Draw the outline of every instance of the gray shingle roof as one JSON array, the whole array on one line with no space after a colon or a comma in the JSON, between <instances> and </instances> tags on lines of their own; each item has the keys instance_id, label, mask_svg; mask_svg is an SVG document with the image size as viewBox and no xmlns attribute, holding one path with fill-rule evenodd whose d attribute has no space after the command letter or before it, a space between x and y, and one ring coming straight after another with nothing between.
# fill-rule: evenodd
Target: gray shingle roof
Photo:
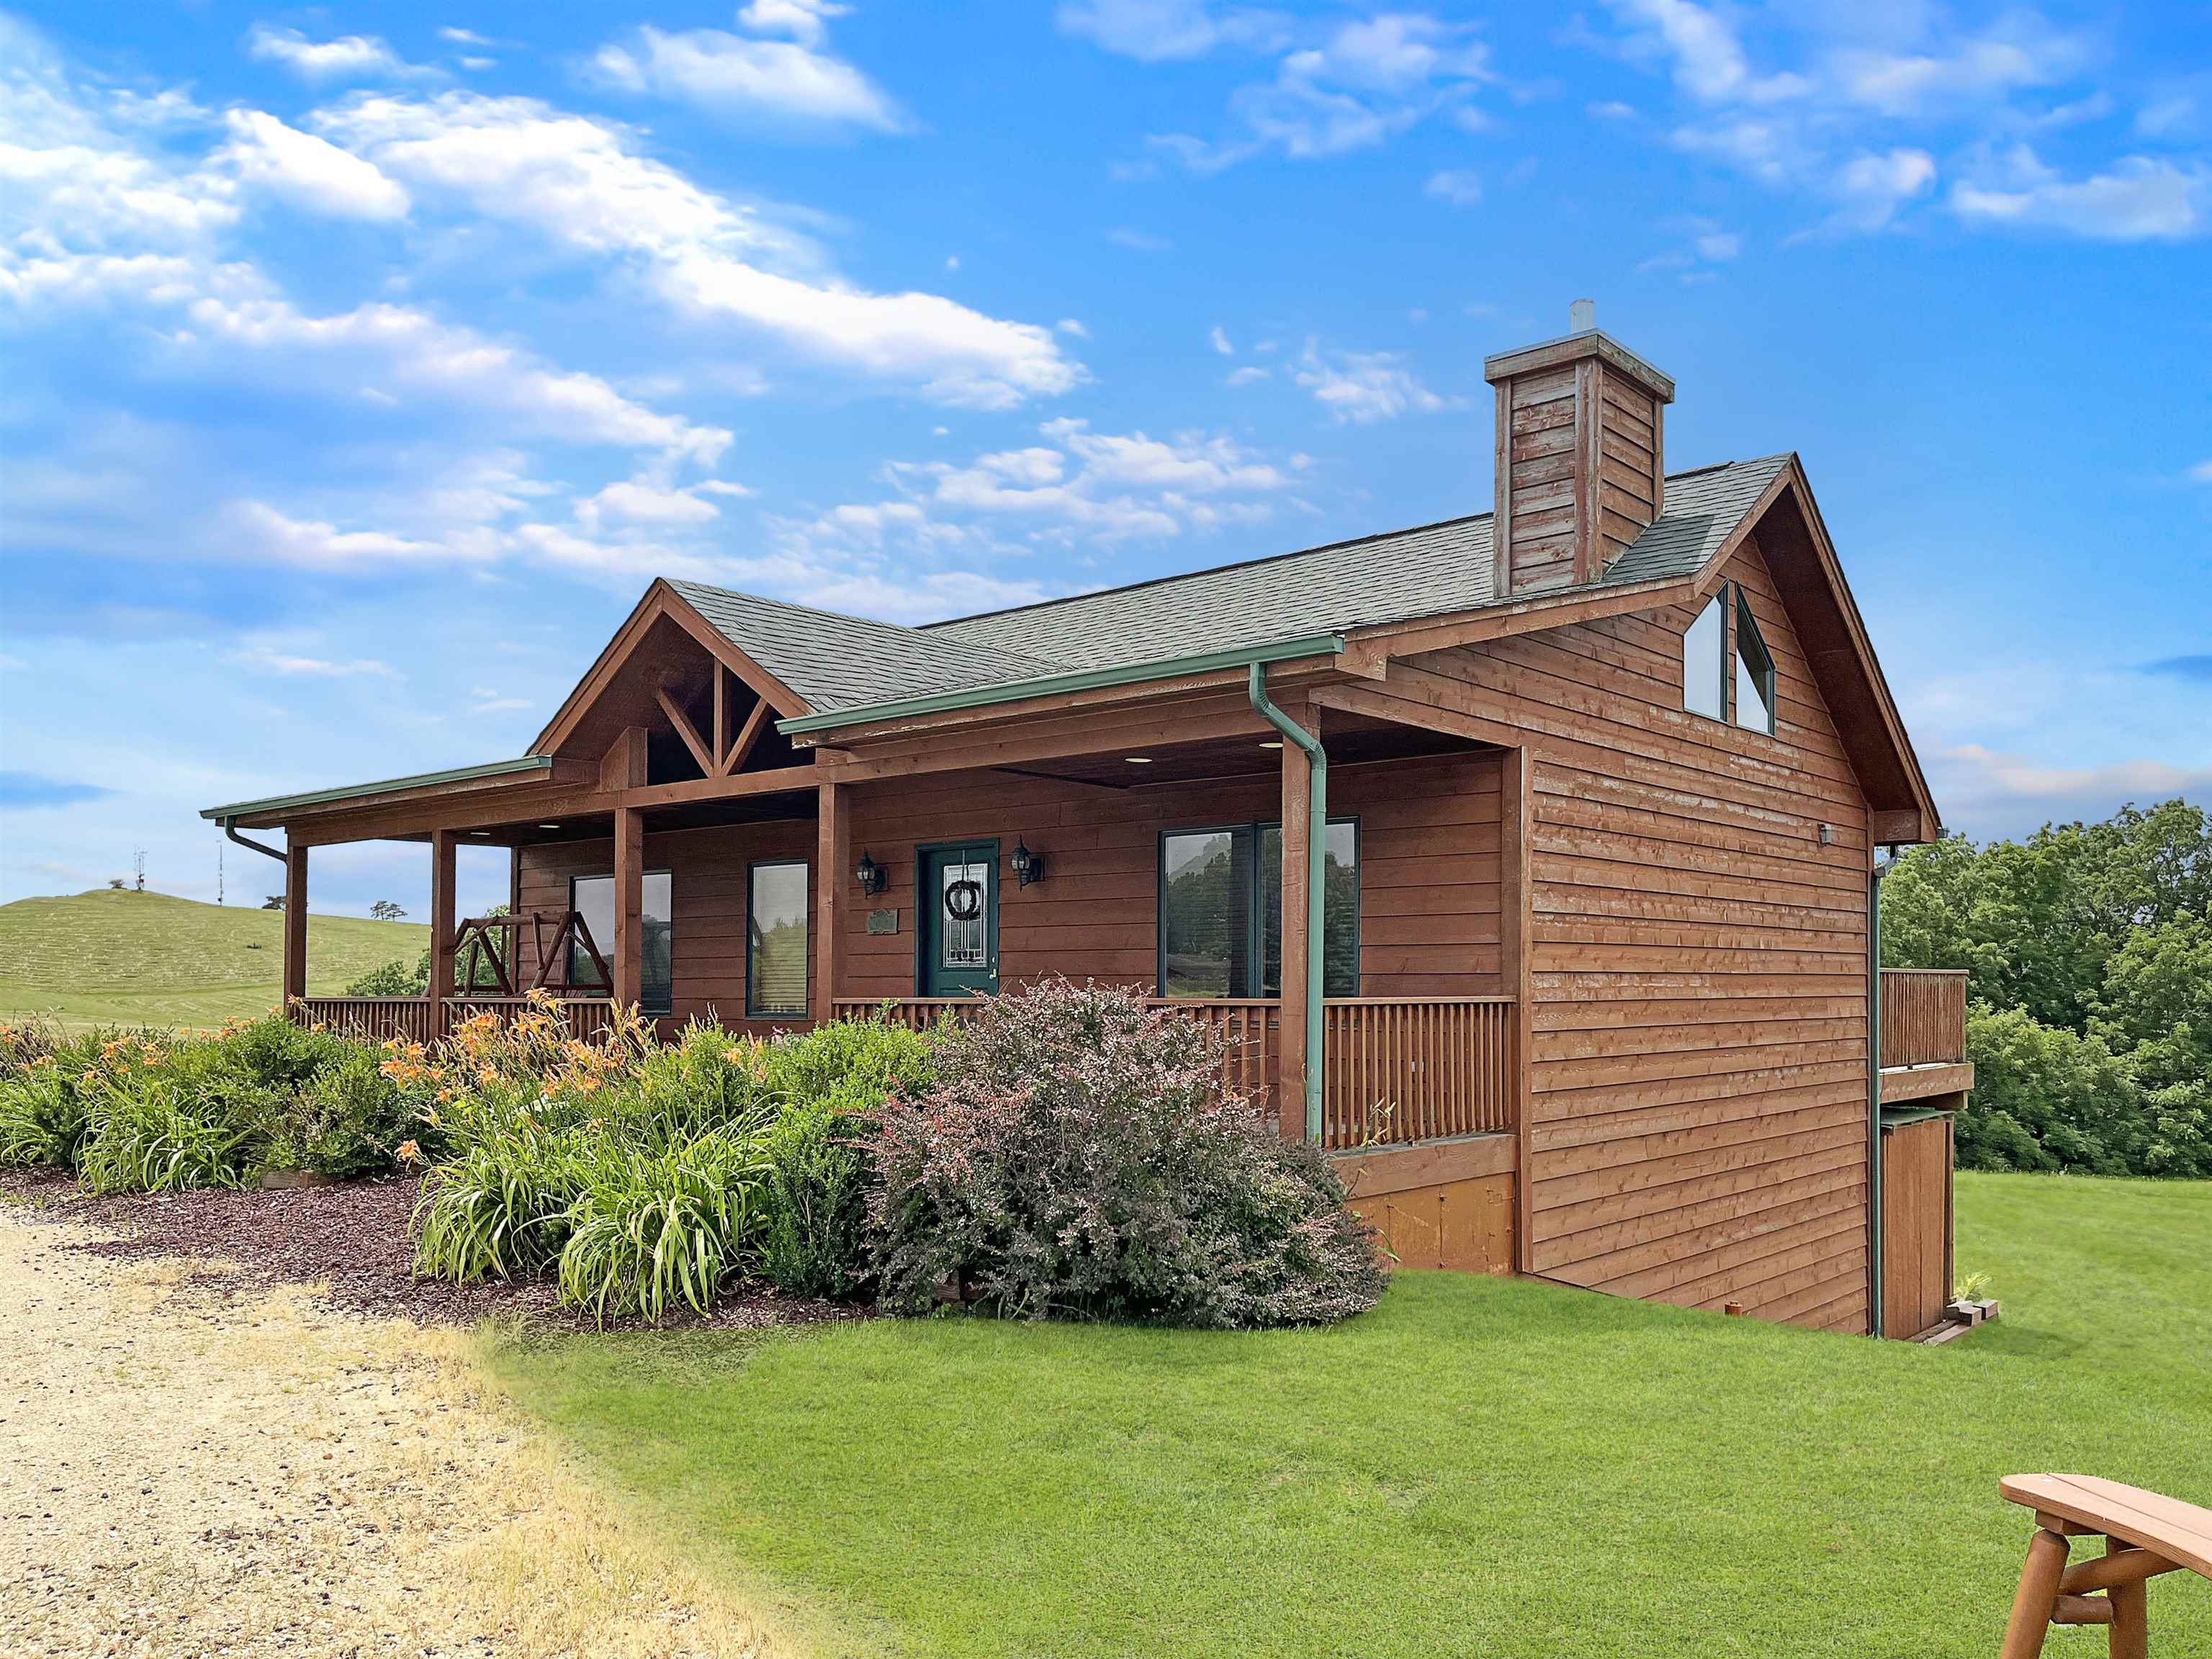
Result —
<instances>
[{"instance_id":1,"label":"gray shingle roof","mask_svg":"<svg viewBox=\"0 0 2212 1659\"><path fill-rule=\"evenodd\" d=\"M723 635L819 712L1057 672L1064 665L987 643L974 643L900 625L794 605L686 580L671 580L670 585Z\"/></svg>"},{"instance_id":2,"label":"gray shingle roof","mask_svg":"<svg viewBox=\"0 0 2212 1659\"><path fill-rule=\"evenodd\" d=\"M1486 514L1005 611L911 628L799 606L684 580L670 584L720 632L821 713L1034 678L1058 672L1139 664L1265 645L1302 636L1483 608L1499 601L1492 590L1492 516ZM1779 474L1789 458L1777 455L1668 476L1664 515L1642 533L1601 580L1605 586L1681 578L1698 570Z\"/></svg>"}]
</instances>

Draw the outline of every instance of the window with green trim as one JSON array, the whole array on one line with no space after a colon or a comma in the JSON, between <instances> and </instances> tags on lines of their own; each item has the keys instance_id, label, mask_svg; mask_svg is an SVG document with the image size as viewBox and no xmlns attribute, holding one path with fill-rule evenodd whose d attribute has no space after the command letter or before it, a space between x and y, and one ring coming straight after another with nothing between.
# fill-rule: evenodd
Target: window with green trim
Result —
<instances>
[{"instance_id":1,"label":"window with green trim","mask_svg":"<svg viewBox=\"0 0 2212 1659\"><path fill-rule=\"evenodd\" d=\"M803 1018L807 1014L810 958L809 901L809 864L804 860L756 863L750 866L748 888L746 1012L749 1018Z\"/></svg>"},{"instance_id":2,"label":"window with green trim","mask_svg":"<svg viewBox=\"0 0 2212 1659\"><path fill-rule=\"evenodd\" d=\"M1279 996L1281 990L1282 860L1279 824L1255 823L1164 833L1160 840L1158 984L1164 997L1195 999ZM1324 992L1332 997L1358 994L1359 912L1358 834L1356 820L1331 820L1326 829Z\"/></svg>"},{"instance_id":3,"label":"window with green trim","mask_svg":"<svg viewBox=\"0 0 2212 1659\"><path fill-rule=\"evenodd\" d=\"M1775 731L1776 670L1741 587L1735 588L1735 721L1739 726L1771 734Z\"/></svg>"}]
</instances>

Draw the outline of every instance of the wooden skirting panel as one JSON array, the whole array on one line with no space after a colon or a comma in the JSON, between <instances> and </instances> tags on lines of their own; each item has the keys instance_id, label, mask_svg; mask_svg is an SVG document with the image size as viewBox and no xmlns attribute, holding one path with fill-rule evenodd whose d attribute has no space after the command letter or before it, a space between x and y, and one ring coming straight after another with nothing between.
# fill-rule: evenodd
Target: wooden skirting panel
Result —
<instances>
[{"instance_id":1,"label":"wooden skirting panel","mask_svg":"<svg viewBox=\"0 0 2212 1659\"><path fill-rule=\"evenodd\" d=\"M1910 1339L1942 1322L1952 1285L1952 1213L1953 1119L1945 1114L1883 1130L1883 1334L1893 1339Z\"/></svg>"},{"instance_id":2,"label":"wooden skirting panel","mask_svg":"<svg viewBox=\"0 0 2212 1659\"><path fill-rule=\"evenodd\" d=\"M1504 1275L1514 1272L1515 1136L1495 1134L1341 1155L1333 1159L1349 1191L1351 1209L1376 1229L1397 1266Z\"/></svg>"}]
</instances>

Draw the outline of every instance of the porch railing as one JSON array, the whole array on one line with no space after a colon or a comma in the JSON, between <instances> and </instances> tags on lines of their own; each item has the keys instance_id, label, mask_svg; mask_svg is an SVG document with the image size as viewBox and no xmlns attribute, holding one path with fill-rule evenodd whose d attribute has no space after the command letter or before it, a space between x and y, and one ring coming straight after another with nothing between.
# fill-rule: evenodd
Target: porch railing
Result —
<instances>
[{"instance_id":1,"label":"porch railing","mask_svg":"<svg viewBox=\"0 0 2212 1659\"><path fill-rule=\"evenodd\" d=\"M438 1009L426 997L311 997L295 1000L291 1006L293 1017L302 1023L322 1026L362 1041L381 1042L397 1039L426 1044L444 1035L461 1020L486 1012L507 1020L531 1005L526 998L475 994L447 1000L440 1020ZM612 1003L605 998L563 998L556 1002L573 1036L592 1041L604 1036L611 1025Z\"/></svg>"},{"instance_id":2,"label":"porch railing","mask_svg":"<svg viewBox=\"0 0 2212 1659\"><path fill-rule=\"evenodd\" d=\"M1966 970L1883 969L1881 984L1881 999L1880 1058L1882 1067L1964 1062L1967 979Z\"/></svg>"},{"instance_id":3,"label":"porch railing","mask_svg":"<svg viewBox=\"0 0 2212 1659\"><path fill-rule=\"evenodd\" d=\"M1323 1145L1335 1149L1509 1131L1516 1125L1513 1000L1506 998L1330 999L1324 1006ZM1280 1006L1276 1000L1152 999L1151 1004L1212 1024L1228 1039L1227 1081L1239 1091L1259 1097L1271 1091ZM942 1017L969 1018L982 1006L979 999L914 998L889 1000L839 999L835 1006L842 1016L878 1012L911 1028L926 1027Z\"/></svg>"}]
</instances>

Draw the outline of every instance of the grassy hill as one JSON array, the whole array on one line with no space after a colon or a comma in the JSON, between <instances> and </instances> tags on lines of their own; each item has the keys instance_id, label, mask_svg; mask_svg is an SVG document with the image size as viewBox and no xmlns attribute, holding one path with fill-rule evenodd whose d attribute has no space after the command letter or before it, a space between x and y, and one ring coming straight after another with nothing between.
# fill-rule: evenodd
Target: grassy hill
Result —
<instances>
[{"instance_id":1,"label":"grassy hill","mask_svg":"<svg viewBox=\"0 0 2212 1659\"><path fill-rule=\"evenodd\" d=\"M283 916L276 911L217 907L154 892L98 890L73 896L29 899L0 906L0 1014L46 1013L73 1024L107 1023L202 1027L268 1011L277 1000L281 978ZM429 936L425 925L309 915L309 990L336 994L349 981L386 961L418 957Z\"/></svg>"}]
</instances>

